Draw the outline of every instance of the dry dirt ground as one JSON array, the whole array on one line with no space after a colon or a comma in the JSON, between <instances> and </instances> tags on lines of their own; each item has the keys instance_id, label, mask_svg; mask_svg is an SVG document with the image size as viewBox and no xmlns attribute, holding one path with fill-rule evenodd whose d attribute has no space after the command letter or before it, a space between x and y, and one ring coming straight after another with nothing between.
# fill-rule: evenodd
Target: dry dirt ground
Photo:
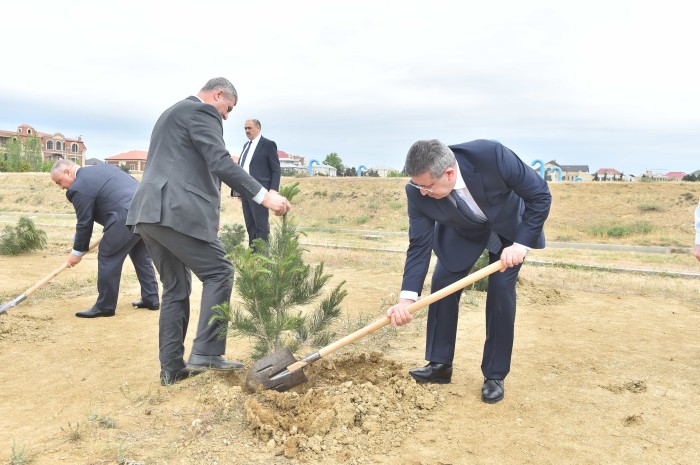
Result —
<instances>
[{"instance_id":1,"label":"dry dirt ground","mask_svg":"<svg viewBox=\"0 0 700 465\"><path fill-rule=\"evenodd\" d=\"M421 314L411 326L384 329L304 369L310 381L290 392L244 392L244 374L207 373L165 388L158 381L158 312L130 308L139 291L130 262L126 263L116 317L92 320L78 319L73 314L94 304L96 263L93 253L0 317L0 465L28 457L32 464L169 464L300 465L370 464L445 465L482 464L700 464L700 280L693 278L606 272L576 268L576 264L622 265L626 267L699 273L700 265L685 252L664 255L546 249L532 253L534 258L573 264L565 267L524 266L521 278L513 364L503 401L492 406L480 402L480 363L484 334L483 294L472 291L464 293L453 384L437 386L416 385L406 371L423 363L425 319ZM553 184L554 205L547 229L550 240L687 247L692 239L692 212L700 194L700 183L579 185ZM60 265L69 248L74 215L64 196L43 174L1 175L0 180L0 223L13 225L20 214L30 214L49 235L49 247L42 252L14 257L0 256L0 304L11 300ZM306 227L405 231L404 180L332 179L302 179L303 196L294 211ZM338 338L380 317L400 286L403 255L310 247L308 263L324 261L335 282L346 279L348 294L335 329ZM358 245L393 248L405 247L405 236L389 235L370 244L361 234L332 232L308 236L308 241L347 244L351 234ZM588 226L618 222L627 227L641 220L654 225L650 233L620 238L593 237ZM251 364L248 340L230 339L226 357ZM224 222L241 222L239 204L224 198ZM196 308L201 290L194 281L192 322L197 321ZM189 351L194 331L191 327L185 349Z\"/></svg>"},{"instance_id":2,"label":"dry dirt ground","mask_svg":"<svg viewBox=\"0 0 700 465\"><path fill-rule=\"evenodd\" d=\"M290 392L246 393L243 374L207 373L167 388L158 384L157 335L158 312L130 308L129 301L137 295L137 283L128 264L116 317L88 320L75 318L73 313L94 303L94 254L0 317L0 461L7 464L23 450L34 464L341 464L385 464L440 465L508 463L557 464L567 463L694 464L700 460L700 410L696 409L700 396L700 307L686 300L629 295L622 297L571 290L544 289L535 285L524 267L512 372L506 381L506 398L494 406L480 402L480 357L484 331L482 295L466 294L460 321L454 383L440 386L416 385L406 371L423 361L424 318L397 330L387 329L305 368L310 381ZM334 279L346 279L350 294L344 307L376 310L365 322L381 316L380 305L400 283L400 271L376 275L370 268L333 270ZM61 263L59 257L38 255L0 258L0 293L13 297ZM230 340L227 356L249 362L246 341ZM365 323L348 318L345 332Z\"/></svg>"}]
</instances>

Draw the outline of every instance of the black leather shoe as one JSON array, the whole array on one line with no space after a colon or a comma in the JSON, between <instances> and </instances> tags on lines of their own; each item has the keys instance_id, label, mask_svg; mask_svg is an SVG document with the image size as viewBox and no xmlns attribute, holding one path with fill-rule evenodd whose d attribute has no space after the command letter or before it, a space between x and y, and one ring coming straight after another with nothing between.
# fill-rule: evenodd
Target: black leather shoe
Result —
<instances>
[{"instance_id":1,"label":"black leather shoe","mask_svg":"<svg viewBox=\"0 0 700 465\"><path fill-rule=\"evenodd\" d=\"M188 368L184 368L175 371L161 370L160 377L160 382L162 386L172 385L179 381L195 376L203 372L202 370L192 370Z\"/></svg>"},{"instance_id":2,"label":"black leather shoe","mask_svg":"<svg viewBox=\"0 0 700 465\"><path fill-rule=\"evenodd\" d=\"M158 302L152 303L148 303L143 301L143 300L140 300L132 302L132 305L136 308L146 308L150 310L159 310L160 307Z\"/></svg>"},{"instance_id":3,"label":"black leather shoe","mask_svg":"<svg viewBox=\"0 0 700 465\"><path fill-rule=\"evenodd\" d=\"M430 362L423 367L410 370L409 373L417 382L424 383L429 383L446 384L451 382L452 370L452 366L447 364L443 364L432 362Z\"/></svg>"},{"instance_id":4,"label":"black leather shoe","mask_svg":"<svg viewBox=\"0 0 700 465\"><path fill-rule=\"evenodd\" d=\"M504 397L504 380L494 379L485 379L484 383L482 387L482 401L486 403L492 404L501 401Z\"/></svg>"},{"instance_id":5,"label":"black leather shoe","mask_svg":"<svg viewBox=\"0 0 700 465\"><path fill-rule=\"evenodd\" d=\"M221 355L201 355L191 354L188 361L187 366L189 368L204 370L212 369L221 371L240 370L244 368L244 365L238 362L225 360Z\"/></svg>"},{"instance_id":6,"label":"black leather shoe","mask_svg":"<svg viewBox=\"0 0 700 465\"><path fill-rule=\"evenodd\" d=\"M94 306L87 310L76 312L76 317L85 318L110 317L115 315L115 310L104 310Z\"/></svg>"}]
</instances>

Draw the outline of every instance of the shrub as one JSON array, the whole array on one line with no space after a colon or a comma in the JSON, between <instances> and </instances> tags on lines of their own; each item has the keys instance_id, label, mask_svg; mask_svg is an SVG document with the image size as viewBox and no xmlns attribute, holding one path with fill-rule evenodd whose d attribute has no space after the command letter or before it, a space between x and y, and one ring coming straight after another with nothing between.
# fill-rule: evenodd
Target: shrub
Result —
<instances>
[{"instance_id":1,"label":"shrub","mask_svg":"<svg viewBox=\"0 0 700 465\"><path fill-rule=\"evenodd\" d=\"M35 250L40 250L46 247L47 241L47 237L45 232L36 228L32 220L26 217L20 217L17 226L13 227L9 225L6 226L2 234L0 244L0 254L9 255L14 255Z\"/></svg>"},{"instance_id":2,"label":"shrub","mask_svg":"<svg viewBox=\"0 0 700 465\"><path fill-rule=\"evenodd\" d=\"M645 212L659 212L664 211L664 208L658 204L652 203L648 204L640 204L639 207L640 211Z\"/></svg>"},{"instance_id":3,"label":"shrub","mask_svg":"<svg viewBox=\"0 0 700 465\"><path fill-rule=\"evenodd\" d=\"M225 224L219 234L222 245L229 256L232 256L236 247L242 243L245 236L245 229L242 224L235 223L233 224Z\"/></svg>"},{"instance_id":4,"label":"shrub","mask_svg":"<svg viewBox=\"0 0 700 465\"><path fill-rule=\"evenodd\" d=\"M649 222L641 221L628 225L600 225L591 227L589 231L593 236L622 237L644 234L648 234L653 230L653 226Z\"/></svg>"}]
</instances>

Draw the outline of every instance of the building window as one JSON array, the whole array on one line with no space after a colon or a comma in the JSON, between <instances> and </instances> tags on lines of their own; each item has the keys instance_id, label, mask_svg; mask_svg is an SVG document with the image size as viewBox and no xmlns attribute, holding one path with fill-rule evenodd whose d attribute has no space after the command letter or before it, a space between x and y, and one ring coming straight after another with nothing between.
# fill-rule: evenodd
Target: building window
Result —
<instances>
[{"instance_id":1,"label":"building window","mask_svg":"<svg viewBox=\"0 0 700 465\"><path fill-rule=\"evenodd\" d=\"M32 132L31 129L28 129L27 132L29 134L33 133Z\"/></svg>"},{"instance_id":2,"label":"building window","mask_svg":"<svg viewBox=\"0 0 700 465\"><path fill-rule=\"evenodd\" d=\"M78 151L78 145L75 143L73 143L71 147L72 154L73 153L77 153Z\"/></svg>"},{"instance_id":3,"label":"building window","mask_svg":"<svg viewBox=\"0 0 700 465\"><path fill-rule=\"evenodd\" d=\"M58 141L56 143L56 150L61 150L61 143L62 142Z\"/></svg>"},{"instance_id":4,"label":"building window","mask_svg":"<svg viewBox=\"0 0 700 465\"><path fill-rule=\"evenodd\" d=\"M53 141L50 140L46 142L46 149L49 150L53 150Z\"/></svg>"},{"instance_id":5,"label":"building window","mask_svg":"<svg viewBox=\"0 0 700 465\"><path fill-rule=\"evenodd\" d=\"M131 167L128 169L132 170L135 170L135 165L133 164L128 165Z\"/></svg>"}]
</instances>

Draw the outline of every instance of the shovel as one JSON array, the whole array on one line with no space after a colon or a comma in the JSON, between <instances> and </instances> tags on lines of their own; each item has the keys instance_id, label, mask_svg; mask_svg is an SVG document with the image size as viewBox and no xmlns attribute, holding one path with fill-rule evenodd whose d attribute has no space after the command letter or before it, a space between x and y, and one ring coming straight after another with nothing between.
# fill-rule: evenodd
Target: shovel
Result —
<instances>
[{"instance_id":1,"label":"shovel","mask_svg":"<svg viewBox=\"0 0 700 465\"><path fill-rule=\"evenodd\" d=\"M64 262L63 264L55 269L45 277L14 299L0 306L0 314L15 306L25 300L30 295L47 283L57 275L67 268L69 262ZM89 246L88 252L96 248L99 244L101 239L98 239Z\"/></svg>"},{"instance_id":2,"label":"shovel","mask_svg":"<svg viewBox=\"0 0 700 465\"><path fill-rule=\"evenodd\" d=\"M309 381L303 371L304 367L353 342L387 325L391 320L387 317L382 317L374 322L328 345L298 361L294 357L288 348L278 350L254 363L248 372L246 378L246 386L249 391L254 392L259 388L272 389L282 392ZM502 269L501 262L497 261L417 301L409 306L407 310L412 313L489 275Z\"/></svg>"}]
</instances>

